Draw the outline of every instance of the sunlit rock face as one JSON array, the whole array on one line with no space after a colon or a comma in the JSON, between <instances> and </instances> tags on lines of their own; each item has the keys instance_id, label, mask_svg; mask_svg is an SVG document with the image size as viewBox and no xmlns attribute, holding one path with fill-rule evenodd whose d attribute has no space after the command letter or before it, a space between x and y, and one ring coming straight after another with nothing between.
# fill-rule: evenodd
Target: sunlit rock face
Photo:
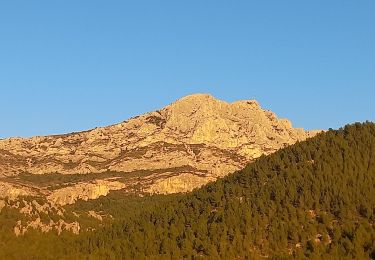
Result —
<instances>
[{"instance_id":1,"label":"sunlit rock face","mask_svg":"<svg viewBox=\"0 0 375 260\"><path fill-rule=\"evenodd\" d=\"M13 138L0 140L0 175L4 178L15 176L25 172L40 175L54 173L66 175L102 173L104 177L109 172L118 172L125 176L136 171L143 171L142 177L121 181L126 185L138 183L144 192L159 193L172 193L189 191L243 167L263 154L270 154L286 146L315 135L317 131L310 132L294 128L287 119L278 119L273 112L262 109L256 100L249 100L230 103L216 99L209 94L196 94L182 98L160 110L142 115L114 125L77 133L42 137L24 138ZM70 189L65 188L60 195L55 197L48 191L44 192L59 203L71 203L78 199L96 197L96 195L90 195L92 191L99 196L105 196L111 189L107 187L124 188L117 183L113 184L108 183L97 191L91 186L96 184L90 179L89 188L83 189L81 183L71 183ZM71 198L62 198L69 192L76 195ZM4 184L2 188L14 196ZM78 195L81 191L88 194ZM23 193L17 189L16 194ZM76 188L77 192L70 190Z\"/></svg>"},{"instance_id":2,"label":"sunlit rock face","mask_svg":"<svg viewBox=\"0 0 375 260\"><path fill-rule=\"evenodd\" d=\"M78 200L83 200L85 201L99 198L99 197L108 195L111 190L119 190L125 188L125 184L115 181L101 180L88 183L80 183L67 187L55 190L47 197L49 201L54 204L62 206L70 204L74 204Z\"/></svg>"}]
</instances>

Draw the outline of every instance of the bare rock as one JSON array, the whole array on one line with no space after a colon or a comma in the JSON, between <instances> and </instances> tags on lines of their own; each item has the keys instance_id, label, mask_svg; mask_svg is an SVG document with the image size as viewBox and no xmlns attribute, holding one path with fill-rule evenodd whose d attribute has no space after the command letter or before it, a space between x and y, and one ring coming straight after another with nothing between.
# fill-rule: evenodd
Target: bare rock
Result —
<instances>
[{"instance_id":1,"label":"bare rock","mask_svg":"<svg viewBox=\"0 0 375 260\"><path fill-rule=\"evenodd\" d=\"M280 119L272 112L262 109L256 100L247 100L230 103L216 99L209 94L196 94L182 98L160 110L132 118L119 124L95 129L83 132L51 136L27 138L13 138L0 140L0 176L16 176L24 172L35 174L59 173L64 174L80 174L103 173L108 171L129 172L142 170L149 171L158 171L187 166L197 169L195 173L206 172L203 177L193 177L195 172L189 172L189 179L184 171L179 177L168 176L154 184L153 188L143 187L151 192L161 193L182 192L188 191L210 181L242 168L248 163L263 155L270 154L286 146L316 135L318 131L308 131L293 128L290 120ZM78 185L57 190L50 195L49 199L60 205L73 203L78 199L86 200L104 196L112 189L106 184L95 182L85 185ZM30 194L31 190L24 187L9 186L0 182L0 193L15 197ZM122 187L118 184L114 189Z\"/></svg>"},{"instance_id":2,"label":"bare rock","mask_svg":"<svg viewBox=\"0 0 375 260\"><path fill-rule=\"evenodd\" d=\"M30 196L35 195L35 192L31 189L28 187L20 185L3 182L0 181L0 198L4 198L15 199L21 196Z\"/></svg>"},{"instance_id":3,"label":"bare rock","mask_svg":"<svg viewBox=\"0 0 375 260\"><path fill-rule=\"evenodd\" d=\"M6 202L4 200L0 200L0 214L2 210L6 205Z\"/></svg>"},{"instance_id":4,"label":"bare rock","mask_svg":"<svg viewBox=\"0 0 375 260\"><path fill-rule=\"evenodd\" d=\"M101 215L94 211L90 210L89 212L88 210L88 214L89 216L99 220L99 221L103 221L103 217Z\"/></svg>"},{"instance_id":5,"label":"bare rock","mask_svg":"<svg viewBox=\"0 0 375 260\"><path fill-rule=\"evenodd\" d=\"M112 190L117 190L125 188L125 184L117 181L102 180L98 180L90 183L80 183L75 185L60 189L56 190L50 194L47 198L51 203L61 206L70 204L74 204L78 199L86 201L99 198L101 196L106 196Z\"/></svg>"},{"instance_id":6,"label":"bare rock","mask_svg":"<svg viewBox=\"0 0 375 260\"><path fill-rule=\"evenodd\" d=\"M198 188L212 181L217 180L212 177L208 177L200 176L189 173L182 173L182 174L157 181L149 187L147 191L151 193L158 194L169 194L183 192L188 192L196 188Z\"/></svg>"},{"instance_id":7,"label":"bare rock","mask_svg":"<svg viewBox=\"0 0 375 260\"><path fill-rule=\"evenodd\" d=\"M55 223L52 219L47 223L42 222L42 221L39 216L35 219L24 223L20 220L18 221L17 222L14 228L14 233L17 237L23 235L29 230L31 229L38 230L44 233L50 232L53 230L57 231L58 235L59 235L64 231L68 231L73 233L74 234L79 234L80 230L80 224L76 221L69 223L61 219L56 222Z\"/></svg>"}]
</instances>

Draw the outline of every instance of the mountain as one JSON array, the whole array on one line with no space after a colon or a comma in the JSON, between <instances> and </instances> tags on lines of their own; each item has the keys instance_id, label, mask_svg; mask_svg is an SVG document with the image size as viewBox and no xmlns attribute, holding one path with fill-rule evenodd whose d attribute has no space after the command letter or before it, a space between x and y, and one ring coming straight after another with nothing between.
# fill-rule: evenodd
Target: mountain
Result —
<instances>
[{"instance_id":1,"label":"mountain","mask_svg":"<svg viewBox=\"0 0 375 260\"><path fill-rule=\"evenodd\" d=\"M136 190L140 193L165 193L185 192L201 186L242 168L248 163L262 155L270 154L281 148L315 135L317 131L311 132L293 128L287 119L278 119L273 112L262 109L255 100L228 103L217 99L207 94L196 94L182 98L160 110L135 117L118 124L82 132L42 137L24 138L11 138L0 141L0 187L5 197L8 192L12 196L25 195L40 196L48 196L49 200L61 205L74 203L77 199L90 199L109 194L110 190L126 189L130 191Z\"/></svg>"},{"instance_id":2,"label":"mountain","mask_svg":"<svg viewBox=\"0 0 375 260\"><path fill-rule=\"evenodd\" d=\"M277 259L375 259L375 253L375 123L369 123L349 125L336 131L331 130L308 140L282 149L269 156L263 156L242 170L218 180L188 194L163 196L159 195L140 197L124 196L120 193L94 201L83 202L79 207L86 210L91 208L112 213L115 219L96 228L94 232L82 232L78 235L66 232L57 237L54 233L26 233L24 237L15 238L4 232L5 226L1 229L0 258L71 259L252 259L272 258ZM5 214L12 215L9 209Z\"/></svg>"}]
</instances>

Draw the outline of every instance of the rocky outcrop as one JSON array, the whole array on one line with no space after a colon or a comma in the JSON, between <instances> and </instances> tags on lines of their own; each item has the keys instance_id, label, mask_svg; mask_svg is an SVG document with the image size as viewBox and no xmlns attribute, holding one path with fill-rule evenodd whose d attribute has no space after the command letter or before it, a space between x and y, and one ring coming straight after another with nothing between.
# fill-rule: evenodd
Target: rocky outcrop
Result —
<instances>
[{"instance_id":1,"label":"rocky outcrop","mask_svg":"<svg viewBox=\"0 0 375 260\"><path fill-rule=\"evenodd\" d=\"M100 221L103 221L103 216L92 210L90 210L89 212L88 210L88 215L91 217Z\"/></svg>"},{"instance_id":2,"label":"rocky outcrop","mask_svg":"<svg viewBox=\"0 0 375 260\"><path fill-rule=\"evenodd\" d=\"M2 210L6 205L6 204L4 200L0 200L0 214Z\"/></svg>"},{"instance_id":3,"label":"rocky outcrop","mask_svg":"<svg viewBox=\"0 0 375 260\"><path fill-rule=\"evenodd\" d=\"M57 231L58 235L59 235L64 231L68 231L73 233L74 234L79 234L80 230L80 225L79 223L75 221L75 222L68 223L61 219L59 221L55 222L51 220L47 223L42 222L42 221L39 217L34 220L23 223L21 220L17 221L16 225L14 228L14 234L17 236L24 235L29 229L39 230L44 233L46 233L54 230Z\"/></svg>"},{"instance_id":4,"label":"rocky outcrop","mask_svg":"<svg viewBox=\"0 0 375 260\"><path fill-rule=\"evenodd\" d=\"M22 185L18 185L0 181L0 198L6 198L15 199L21 196L32 196L37 194L30 188L26 186Z\"/></svg>"},{"instance_id":5,"label":"rocky outcrop","mask_svg":"<svg viewBox=\"0 0 375 260\"><path fill-rule=\"evenodd\" d=\"M215 180L215 178L211 177L200 176L195 174L189 173L183 173L178 175L155 181L147 190L149 193L158 194L170 194L182 192L188 192L196 188L198 188L210 182Z\"/></svg>"},{"instance_id":6,"label":"rocky outcrop","mask_svg":"<svg viewBox=\"0 0 375 260\"><path fill-rule=\"evenodd\" d=\"M112 190L119 190L125 188L125 185L121 182L105 180L100 180L87 183L81 183L77 184L64 188L53 191L47 198L51 203L57 205L62 206L70 204L74 204L78 199L86 201L99 198L101 196L106 196Z\"/></svg>"},{"instance_id":7,"label":"rocky outcrop","mask_svg":"<svg viewBox=\"0 0 375 260\"><path fill-rule=\"evenodd\" d=\"M151 174L158 173L161 177L152 182L142 182L142 176L138 183L146 185L142 190L158 193L185 192L243 167L248 163L262 155L272 153L281 148L317 134L294 128L287 119L278 119L273 112L262 109L255 100L239 101L231 103L219 100L207 94L197 94L182 98L160 110L135 117L118 124L83 132L43 137L23 138L13 138L0 140L0 176L6 177L19 175L24 172L41 175L50 173L69 174L83 174L121 172L125 176L133 172L142 170ZM58 204L72 204L78 199L88 199L106 195L112 189L101 183L72 184L53 192L48 198ZM176 171L169 174L170 169L182 169L190 166L196 172ZM14 189L13 192L19 194L21 190ZM118 184L115 189L123 187ZM4 189L0 182L0 189ZM5 188L10 195L9 189Z\"/></svg>"},{"instance_id":8,"label":"rocky outcrop","mask_svg":"<svg viewBox=\"0 0 375 260\"><path fill-rule=\"evenodd\" d=\"M7 198L3 200L0 200L0 214L3 208L7 208L18 211L17 214L14 210L12 214L16 217L18 213L18 220L14 219L15 224L13 231L16 236L21 236L31 229L38 230L44 233L52 231L56 231L59 234L64 231L68 231L78 235L81 228L78 221L67 220L65 209L59 206L49 202L47 202L42 198L38 197L39 202L35 200L26 200L23 198ZM12 220L10 218L6 221Z\"/></svg>"}]
</instances>

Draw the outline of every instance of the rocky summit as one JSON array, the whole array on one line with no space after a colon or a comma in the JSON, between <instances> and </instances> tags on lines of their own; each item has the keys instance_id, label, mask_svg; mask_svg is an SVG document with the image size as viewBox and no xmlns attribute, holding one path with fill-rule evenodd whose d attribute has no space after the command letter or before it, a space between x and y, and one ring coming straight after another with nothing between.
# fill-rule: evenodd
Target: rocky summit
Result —
<instances>
[{"instance_id":1,"label":"rocky summit","mask_svg":"<svg viewBox=\"0 0 375 260\"><path fill-rule=\"evenodd\" d=\"M135 117L118 124L82 132L59 135L24 138L12 138L0 140L0 189L4 191L1 196L34 195L42 194L61 205L73 203L78 199L90 199L105 195L111 190L123 189L143 193L158 193L163 194L189 191L244 167L248 163L260 156L270 154L282 148L315 135L317 131L311 132L293 128L291 122L285 119L280 119L271 111L262 109L256 100L237 101L232 103L219 100L208 94L194 94L182 98L160 110Z\"/></svg>"}]
</instances>

